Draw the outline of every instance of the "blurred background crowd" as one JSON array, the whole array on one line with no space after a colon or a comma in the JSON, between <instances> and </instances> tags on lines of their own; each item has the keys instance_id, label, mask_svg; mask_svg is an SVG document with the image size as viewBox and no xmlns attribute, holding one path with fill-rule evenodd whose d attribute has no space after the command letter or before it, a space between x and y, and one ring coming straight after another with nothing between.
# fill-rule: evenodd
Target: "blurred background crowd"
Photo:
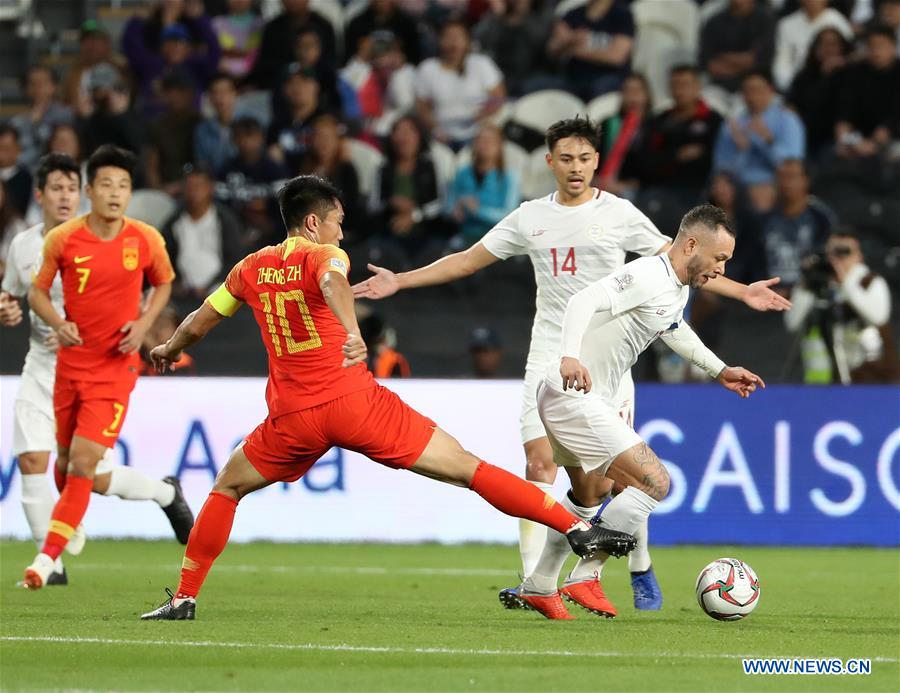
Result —
<instances>
[{"instance_id":1,"label":"blurred background crowd","mask_svg":"<svg viewBox=\"0 0 900 693\"><path fill-rule=\"evenodd\" d=\"M551 122L585 112L602 124L602 152L595 185L632 201L670 236L686 209L710 200L734 216L739 238L728 275L745 283L776 275L795 306L787 315L760 314L700 292L692 300L690 320L705 341L729 362L746 364L771 381L820 383L895 382L897 309L891 300L900 280L900 0L69 0L3 0L0 4L0 263L14 234L41 219L32 196L32 172L43 153L60 150L83 162L96 147L109 142L135 152L141 160L129 214L161 229L178 275L174 303L152 335L159 340L206 295L244 254L284 237L273 195L284 179L305 172L331 178L344 191L346 241L355 280L367 277L367 262L402 271L471 245L521 202L551 193L555 185L544 161L543 131ZM359 306L375 372L383 377L521 377L533 313L534 283L529 261L522 257L498 264L467 281ZM205 375L265 373L265 357L249 312L241 312L198 349L183 371ZM642 359L637 378L677 382L701 378L663 348ZM26 345L6 332L0 368L17 373Z\"/></svg>"}]
</instances>

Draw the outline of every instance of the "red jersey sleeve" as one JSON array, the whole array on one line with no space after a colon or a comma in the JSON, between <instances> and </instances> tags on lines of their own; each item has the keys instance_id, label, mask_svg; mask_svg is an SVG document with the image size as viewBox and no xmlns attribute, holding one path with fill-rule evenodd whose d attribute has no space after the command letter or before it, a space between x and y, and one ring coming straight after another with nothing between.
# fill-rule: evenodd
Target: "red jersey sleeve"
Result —
<instances>
[{"instance_id":1,"label":"red jersey sleeve","mask_svg":"<svg viewBox=\"0 0 900 693\"><path fill-rule=\"evenodd\" d=\"M49 232L45 238L42 253L42 263L33 280L33 285L44 290L49 290L60 267L63 247L69 235L62 229Z\"/></svg>"},{"instance_id":2,"label":"red jersey sleeve","mask_svg":"<svg viewBox=\"0 0 900 693\"><path fill-rule=\"evenodd\" d=\"M144 230L144 235L148 244L150 256L148 265L145 271L146 277L152 286L158 286L162 284L171 283L175 277L175 273L165 246L165 242L161 234L154 227L146 226Z\"/></svg>"},{"instance_id":3,"label":"red jersey sleeve","mask_svg":"<svg viewBox=\"0 0 900 693\"><path fill-rule=\"evenodd\" d=\"M319 282L324 274L328 272L336 272L346 278L349 272L350 266L349 258L343 250L335 246L327 245L322 245L314 251L313 264L315 271L316 282Z\"/></svg>"}]
</instances>

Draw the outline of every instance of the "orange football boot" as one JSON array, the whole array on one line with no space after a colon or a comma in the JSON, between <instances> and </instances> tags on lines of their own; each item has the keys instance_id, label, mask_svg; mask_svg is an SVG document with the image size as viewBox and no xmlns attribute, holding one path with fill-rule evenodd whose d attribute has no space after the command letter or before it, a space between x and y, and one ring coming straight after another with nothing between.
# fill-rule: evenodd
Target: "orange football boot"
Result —
<instances>
[{"instance_id":1,"label":"orange football boot","mask_svg":"<svg viewBox=\"0 0 900 693\"><path fill-rule=\"evenodd\" d=\"M562 597L571 602L576 604L593 613L610 619L617 615L616 609L604 594L599 578L595 577L591 579L566 585L561 590Z\"/></svg>"}]
</instances>

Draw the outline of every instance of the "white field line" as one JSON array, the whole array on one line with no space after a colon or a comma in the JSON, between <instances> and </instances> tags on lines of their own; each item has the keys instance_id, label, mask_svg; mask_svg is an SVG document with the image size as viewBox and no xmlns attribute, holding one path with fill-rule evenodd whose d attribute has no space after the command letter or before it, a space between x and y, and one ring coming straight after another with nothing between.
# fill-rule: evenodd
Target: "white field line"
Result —
<instances>
[{"instance_id":1,"label":"white field line","mask_svg":"<svg viewBox=\"0 0 900 693\"><path fill-rule=\"evenodd\" d=\"M601 651L581 652L562 650L529 650L471 649L436 647L409 648L405 647L351 645L347 644L287 643L259 643L165 640L43 636L1 636L0 641L9 642L40 642L44 643L182 647L227 649L304 651L423 655L505 656L607 658L690 659L716 659L735 660L760 657L760 655L714 653L667 653L605 652ZM897 658L873 657L873 661L883 663L895 663L900 662ZM800 657L786 656L791 659L800 659Z\"/></svg>"},{"instance_id":2,"label":"white field line","mask_svg":"<svg viewBox=\"0 0 900 693\"><path fill-rule=\"evenodd\" d=\"M515 570L509 569L465 568L434 568L426 567L394 568L359 566L292 566L255 564L223 564L212 567L214 572L257 573L258 572L367 575L451 576L504 576L515 582L517 577ZM172 565L152 564L92 563L81 563L74 560L70 564L74 573L81 571L144 571L148 570L161 571L179 570L180 561L173 561Z\"/></svg>"}]
</instances>

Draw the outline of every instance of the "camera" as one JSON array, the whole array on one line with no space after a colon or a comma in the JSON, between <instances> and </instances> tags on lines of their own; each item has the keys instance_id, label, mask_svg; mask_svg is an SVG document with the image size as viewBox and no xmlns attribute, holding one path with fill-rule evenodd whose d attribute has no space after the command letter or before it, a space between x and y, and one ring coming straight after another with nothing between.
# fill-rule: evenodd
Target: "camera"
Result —
<instances>
[{"instance_id":1,"label":"camera","mask_svg":"<svg viewBox=\"0 0 900 693\"><path fill-rule=\"evenodd\" d=\"M804 258L801 262L801 272L804 284L812 292L817 294L821 293L827 289L830 281L836 276L833 268L827 257L823 254L814 254Z\"/></svg>"}]
</instances>

